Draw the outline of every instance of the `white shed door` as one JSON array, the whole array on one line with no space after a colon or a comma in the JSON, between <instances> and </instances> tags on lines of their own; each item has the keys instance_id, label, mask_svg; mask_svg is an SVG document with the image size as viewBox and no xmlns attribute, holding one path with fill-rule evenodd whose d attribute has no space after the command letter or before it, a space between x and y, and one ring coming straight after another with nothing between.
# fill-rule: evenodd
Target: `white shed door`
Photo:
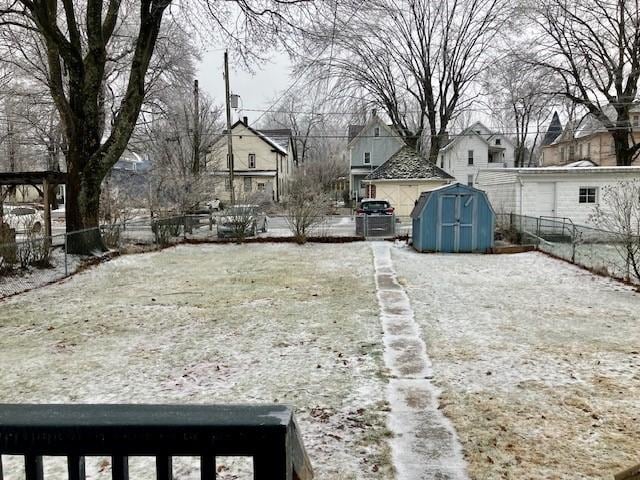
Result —
<instances>
[{"instance_id":1,"label":"white shed door","mask_svg":"<svg viewBox=\"0 0 640 480\"><path fill-rule=\"evenodd\" d=\"M556 215L555 208L556 198L556 187L555 183L537 183L537 212L537 216L546 216L555 217Z\"/></svg>"}]
</instances>

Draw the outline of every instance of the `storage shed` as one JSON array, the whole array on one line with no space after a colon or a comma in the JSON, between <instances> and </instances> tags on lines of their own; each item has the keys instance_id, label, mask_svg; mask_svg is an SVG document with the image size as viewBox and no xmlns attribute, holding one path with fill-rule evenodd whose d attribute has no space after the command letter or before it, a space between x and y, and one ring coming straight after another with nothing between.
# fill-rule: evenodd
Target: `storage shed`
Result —
<instances>
[{"instance_id":1,"label":"storage shed","mask_svg":"<svg viewBox=\"0 0 640 480\"><path fill-rule=\"evenodd\" d=\"M413 227L412 232L413 247L420 252L486 252L493 246L495 219L495 213L484 191L458 183L450 184L421 194L411 214Z\"/></svg>"}]
</instances>

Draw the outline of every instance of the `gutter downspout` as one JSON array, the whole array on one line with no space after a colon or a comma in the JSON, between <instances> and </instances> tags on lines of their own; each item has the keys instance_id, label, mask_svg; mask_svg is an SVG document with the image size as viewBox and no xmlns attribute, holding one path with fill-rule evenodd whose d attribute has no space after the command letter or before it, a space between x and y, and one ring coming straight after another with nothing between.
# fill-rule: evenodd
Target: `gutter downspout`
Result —
<instances>
[{"instance_id":1,"label":"gutter downspout","mask_svg":"<svg viewBox=\"0 0 640 480\"><path fill-rule=\"evenodd\" d=\"M524 184L521 177L518 174L518 181L520 185L520 193L519 191L520 197L520 203L519 207L520 215L521 217L523 214L523 190Z\"/></svg>"}]
</instances>

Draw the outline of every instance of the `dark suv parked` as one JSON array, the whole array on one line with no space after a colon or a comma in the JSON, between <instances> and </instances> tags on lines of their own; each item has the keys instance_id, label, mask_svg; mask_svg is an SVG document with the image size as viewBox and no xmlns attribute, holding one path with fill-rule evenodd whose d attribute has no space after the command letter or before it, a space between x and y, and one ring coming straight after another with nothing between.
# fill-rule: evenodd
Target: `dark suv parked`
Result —
<instances>
[{"instance_id":1,"label":"dark suv parked","mask_svg":"<svg viewBox=\"0 0 640 480\"><path fill-rule=\"evenodd\" d=\"M363 199L358 206L356 210L356 215L393 215L394 209L387 200L373 199Z\"/></svg>"}]
</instances>

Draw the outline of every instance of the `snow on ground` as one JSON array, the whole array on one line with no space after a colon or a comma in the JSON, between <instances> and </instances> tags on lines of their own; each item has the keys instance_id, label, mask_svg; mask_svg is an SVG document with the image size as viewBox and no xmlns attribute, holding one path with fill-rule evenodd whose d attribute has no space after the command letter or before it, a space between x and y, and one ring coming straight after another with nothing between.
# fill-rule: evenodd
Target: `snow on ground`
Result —
<instances>
[{"instance_id":1,"label":"snow on ground","mask_svg":"<svg viewBox=\"0 0 640 480\"><path fill-rule=\"evenodd\" d=\"M50 255L50 267L43 268L37 267L30 267L24 270L17 268L14 271L0 275L0 299L4 297L42 286L47 284L64 278L67 271L70 274L76 271L87 258L82 256L74 255L67 255L66 258L67 265L65 270L65 254L63 248L52 248Z\"/></svg>"},{"instance_id":2,"label":"snow on ground","mask_svg":"<svg viewBox=\"0 0 640 480\"><path fill-rule=\"evenodd\" d=\"M390 253L390 244L386 242L372 242L381 320L383 326L385 347L384 358L391 375L387 391L390 407L389 426L394 435L390 442L398 480L440 480L467 479L460 444L449 421L438 409L438 393L429 381L432 377L431 363L427 355L420 331L415 321L409 298L397 279Z\"/></svg>"},{"instance_id":3,"label":"snow on ground","mask_svg":"<svg viewBox=\"0 0 640 480\"><path fill-rule=\"evenodd\" d=\"M387 381L383 370L382 345L371 250L363 243L295 246L282 244L181 246L160 252L124 256L49 287L26 293L0 303L0 402L288 403L295 406L304 442L316 472L316 478L334 480L391 478L385 393ZM106 460L88 459L89 478L109 478ZM132 478L152 478L153 470L148 463L131 461ZM193 462L175 463L177 478L195 478L198 474ZM50 462L48 478L67 478L61 463ZM16 463L5 459L5 478L15 478ZM221 479L236 478L231 471L223 470Z\"/></svg>"},{"instance_id":4,"label":"snow on ground","mask_svg":"<svg viewBox=\"0 0 640 480\"><path fill-rule=\"evenodd\" d=\"M441 409L452 421L463 445L471 477L475 479L609 479L617 472L638 462L640 430L640 296L631 289L538 253L511 255L430 255L397 248L392 255L396 270L411 299L416 319L421 326L433 368L434 381L442 390Z\"/></svg>"}]
</instances>

